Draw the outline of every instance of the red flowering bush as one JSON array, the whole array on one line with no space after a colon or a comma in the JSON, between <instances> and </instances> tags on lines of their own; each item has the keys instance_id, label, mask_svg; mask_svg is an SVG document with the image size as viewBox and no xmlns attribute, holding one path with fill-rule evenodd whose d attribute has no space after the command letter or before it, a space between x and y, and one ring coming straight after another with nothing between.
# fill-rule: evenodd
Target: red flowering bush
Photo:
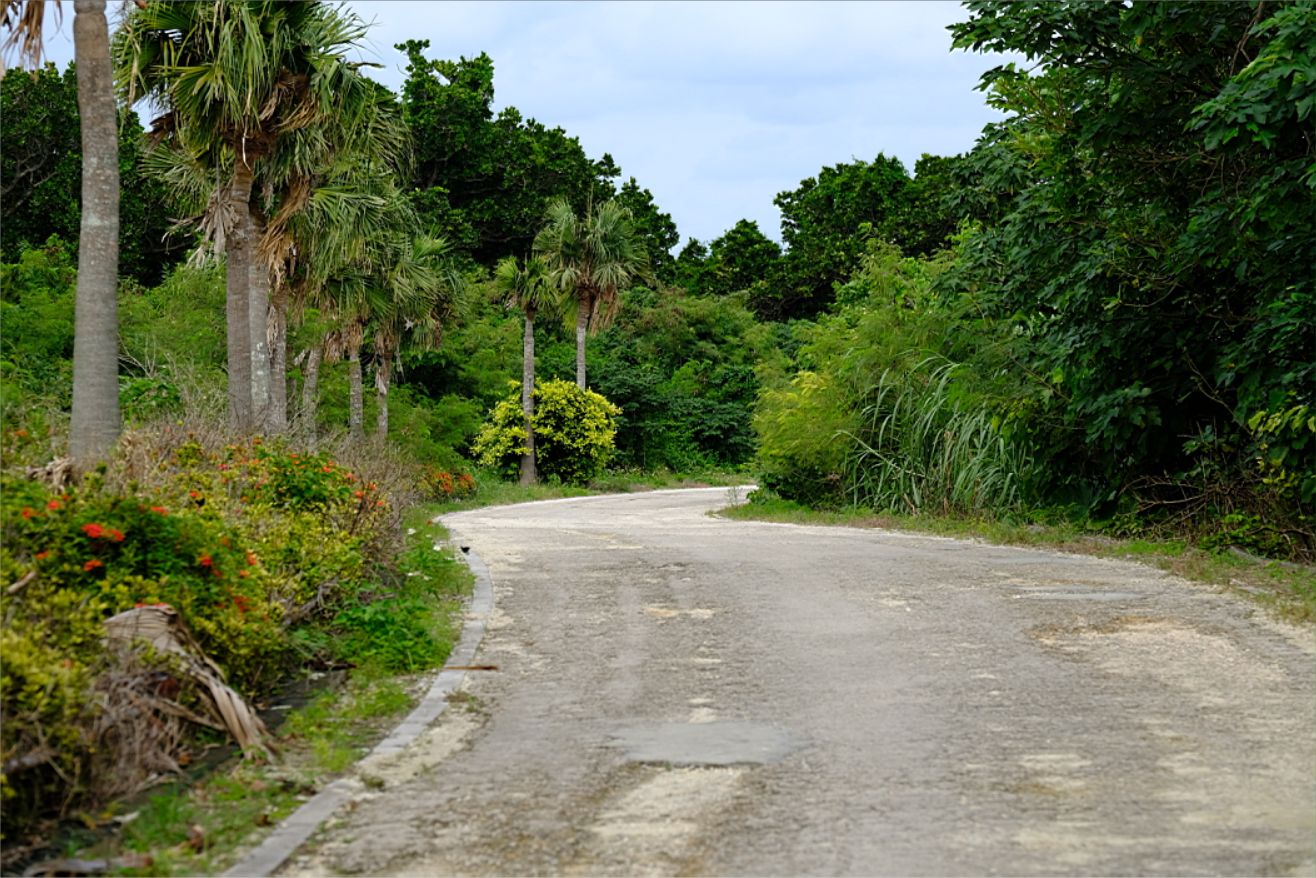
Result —
<instances>
[{"instance_id":1,"label":"red flowering bush","mask_svg":"<svg viewBox=\"0 0 1316 878\"><path fill-rule=\"evenodd\" d=\"M7 620L0 637L5 660L0 668L0 748L7 758L52 746L58 752L47 767L2 778L6 814L18 820L71 800L79 789L93 788L90 735L98 708L93 686L106 666L103 620L132 607L166 604L176 609L201 649L224 671L230 684L248 696L258 694L299 659L298 643L315 642L319 650L336 648L335 632L357 622L346 610L368 603L392 557L397 525L395 504L375 480L325 454L310 454L259 441L213 448L187 440L165 453L142 454L141 461L119 460L73 487L58 491L14 472L0 473L0 615ZM306 638L312 628L327 634Z\"/></svg>"},{"instance_id":2,"label":"red flowering bush","mask_svg":"<svg viewBox=\"0 0 1316 878\"><path fill-rule=\"evenodd\" d=\"M472 475L468 473L453 473L446 470L431 467L425 470L420 486L422 495L427 499L440 502L466 499L475 493L477 485Z\"/></svg>"}]
</instances>

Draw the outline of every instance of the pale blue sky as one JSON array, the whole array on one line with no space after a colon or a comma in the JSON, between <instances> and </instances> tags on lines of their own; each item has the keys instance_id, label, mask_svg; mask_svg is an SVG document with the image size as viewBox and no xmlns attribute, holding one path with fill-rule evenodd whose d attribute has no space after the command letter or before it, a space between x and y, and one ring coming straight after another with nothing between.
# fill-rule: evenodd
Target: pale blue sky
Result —
<instances>
[{"instance_id":1,"label":"pale blue sky","mask_svg":"<svg viewBox=\"0 0 1316 878\"><path fill-rule=\"evenodd\" d=\"M998 117L974 88L981 73L1004 59L952 51L946 26L968 15L956 2L722 2L663 0L548 2L423 2L419 0L353 0L347 5L374 23L362 58L385 65L371 74L397 91L404 78L404 59L392 46L408 38L431 40L431 57L454 58L487 52L495 62L495 107L516 106L524 115L577 136L591 158L610 151L626 176L634 176L675 219L683 237L711 241L741 218L755 219L766 234L779 239L779 215L772 198L827 166L884 153L900 158L910 171L921 153L952 154L970 149L983 125ZM58 35L48 42L49 57L63 65L71 55L71 8Z\"/></svg>"}]
</instances>

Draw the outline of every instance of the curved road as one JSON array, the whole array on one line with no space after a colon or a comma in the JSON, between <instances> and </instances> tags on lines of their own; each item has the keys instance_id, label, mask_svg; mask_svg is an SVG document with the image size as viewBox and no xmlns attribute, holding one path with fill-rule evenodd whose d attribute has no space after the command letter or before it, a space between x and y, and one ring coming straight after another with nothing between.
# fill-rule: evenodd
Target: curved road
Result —
<instances>
[{"instance_id":1,"label":"curved road","mask_svg":"<svg viewBox=\"0 0 1316 878\"><path fill-rule=\"evenodd\" d=\"M1221 875L1312 874L1316 861L1316 649L1311 631L1274 623L1250 605L1148 568L1114 561L880 531L732 522L705 514L729 503L727 488L579 499L486 509L449 516L445 523L488 564L496 603L478 659L499 669L469 674L451 709L395 764L372 768L361 794L285 867L288 874L496 874Z\"/></svg>"}]
</instances>

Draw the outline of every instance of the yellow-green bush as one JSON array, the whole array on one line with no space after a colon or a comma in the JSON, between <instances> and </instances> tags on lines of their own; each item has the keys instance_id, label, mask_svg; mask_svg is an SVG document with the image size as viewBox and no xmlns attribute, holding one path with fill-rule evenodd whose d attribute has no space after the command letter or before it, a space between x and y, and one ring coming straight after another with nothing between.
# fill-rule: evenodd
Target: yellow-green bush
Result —
<instances>
[{"instance_id":1,"label":"yellow-green bush","mask_svg":"<svg viewBox=\"0 0 1316 878\"><path fill-rule=\"evenodd\" d=\"M586 483L602 471L613 451L619 408L597 393L579 388L570 381L554 380L537 384L534 391L535 411L533 419L536 465L540 475L574 484ZM473 452L481 464L495 468L507 478L516 472L526 445L526 435L519 386L513 384L513 393L495 405L474 443Z\"/></svg>"}]
</instances>

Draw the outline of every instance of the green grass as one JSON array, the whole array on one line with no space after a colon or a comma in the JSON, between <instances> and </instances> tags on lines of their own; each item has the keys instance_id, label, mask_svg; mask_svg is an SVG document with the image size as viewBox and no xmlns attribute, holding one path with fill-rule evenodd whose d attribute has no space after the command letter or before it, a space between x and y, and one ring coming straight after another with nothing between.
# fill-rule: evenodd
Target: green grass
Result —
<instances>
[{"instance_id":1,"label":"green grass","mask_svg":"<svg viewBox=\"0 0 1316 878\"><path fill-rule=\"evenodd\" d=\"M1032 546L1082 554L1130 560L1149 564L1183 577L1246 595L1289 621L1316 623L1316 568L1242 555L1229 551L1203 551L1182 540L1117 539L1068 521L1044 524L1013 522L1001 519L883 513L862 507L828 511L811 509L790 501L768 498L719 511L719 515L734 519L804 524L878 528L980 540L998 544Z\"/></svg>"}]
</instances>

